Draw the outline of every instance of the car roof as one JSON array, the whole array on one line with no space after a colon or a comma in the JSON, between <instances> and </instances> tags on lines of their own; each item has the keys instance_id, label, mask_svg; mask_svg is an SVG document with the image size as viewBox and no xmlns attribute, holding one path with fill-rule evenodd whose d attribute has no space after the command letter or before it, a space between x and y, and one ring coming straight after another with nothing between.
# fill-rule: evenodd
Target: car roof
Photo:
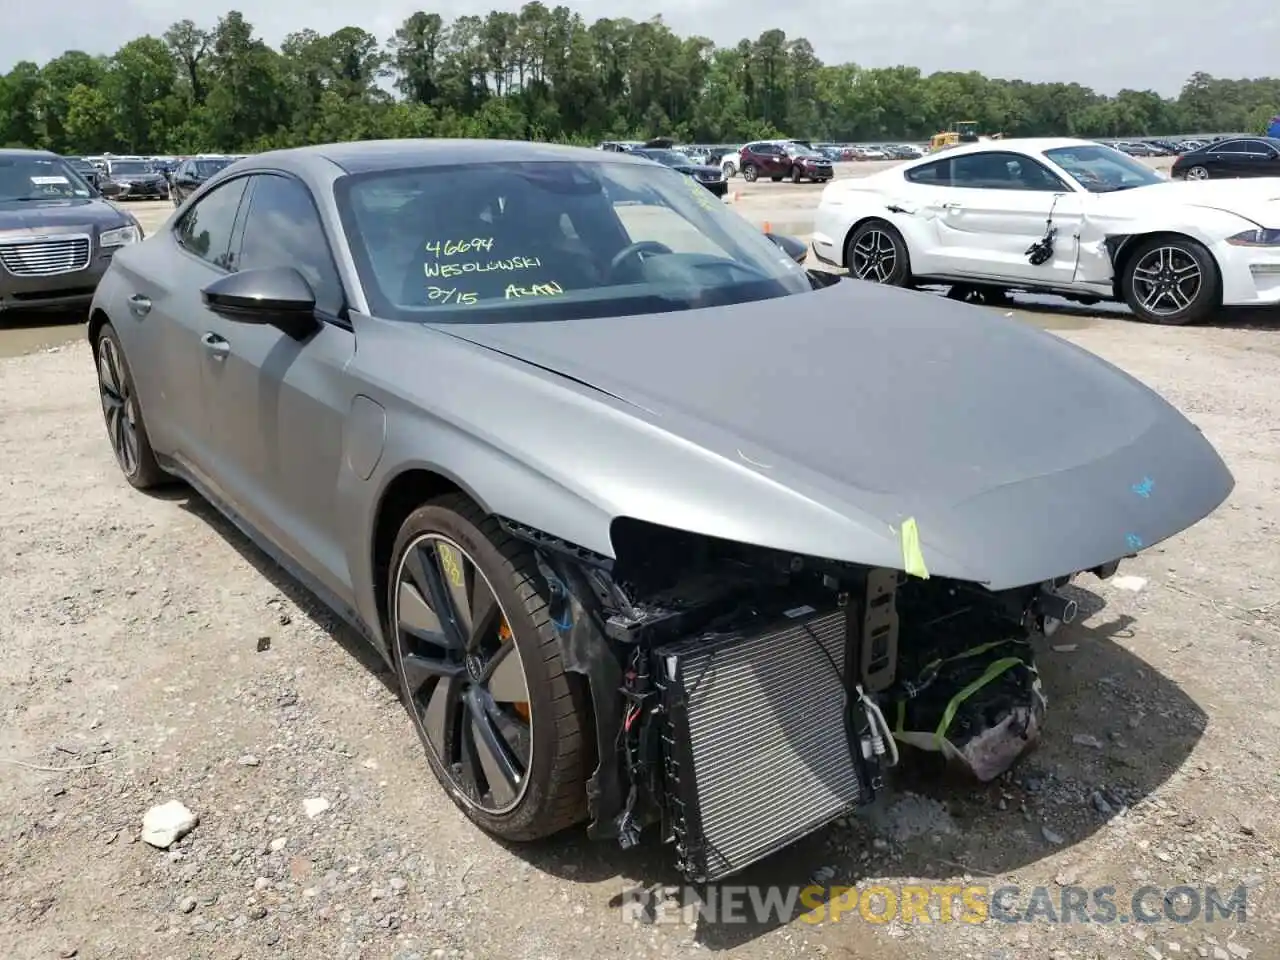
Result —
<instances>
[{"instance_id":1,"label":"car roof","mask_svg":"<svg viewBox=\"0 0 1280 960\"><path fill-rule=\"evenodd\" d=\"M60 158L59 155L47 150L19 148L0 148L0 158L30 157L49 158Z\"/></svg>"},{"instance_id":2,"label":"car roof","mask_svg":"<svg viewBox=\"0 0 1280 960\"><path fill-rule=\"evenodd\" d=\"M397 139L391 140L356 141L308 146L264 153L254 156L242 169L280 165L310 166L318 160L327 161L350 174L355 174L408 168L508 162L532 162L651 163L638 157L588 148L537 142L481 139Z\"/></svg>"},{"instance_id":3,"label":"car roof","mask_svg":"<svg viewBox=\"0 0 1280 960\"><path fill-rule=\"evenodd\" d=\"M1099 141L1076 138L1045 137L1043 138L1009 138L958 145L926 156L937 158L988 152L1008 152L1041 153L1057 148L1083 146L1103 146Z\"/></svg>"}]
</instances>

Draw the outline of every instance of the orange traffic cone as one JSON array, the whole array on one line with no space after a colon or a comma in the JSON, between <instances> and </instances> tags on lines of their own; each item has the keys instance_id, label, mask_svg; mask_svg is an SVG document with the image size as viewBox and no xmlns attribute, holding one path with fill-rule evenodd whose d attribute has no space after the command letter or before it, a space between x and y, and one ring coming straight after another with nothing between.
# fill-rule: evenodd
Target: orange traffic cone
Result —
<instances>
[{"instance_id":1,"label":"orange traffic cone","mask_svg":"<svg viewBox=\"0 0 1280 960\"><path fill-rule=\"evenodd\" d=\"M771 232L771 225L769 221L765 221L763 225L763 232L767 234Z\"/></svg>"}]
</instances>

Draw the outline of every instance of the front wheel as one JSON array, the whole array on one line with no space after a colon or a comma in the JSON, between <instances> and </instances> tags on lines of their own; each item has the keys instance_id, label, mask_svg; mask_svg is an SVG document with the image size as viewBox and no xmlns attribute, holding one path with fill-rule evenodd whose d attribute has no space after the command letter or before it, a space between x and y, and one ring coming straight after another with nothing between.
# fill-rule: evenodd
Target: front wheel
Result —
<instances>
[{"instance_id":1,"label":"front wheel","mask_svg":"<svg viewBox=\"0 0 1280 960\"><path fill-rule=\"evenodd\" d=\"M110 324L104 324L93 344L101 404L109 440L118 465L128 482L136 489L146 490L160 485L172 479L158 464L149 441L133 376L116 332Z\"/></svg>"},{"instance_id":2,"label":"front wheel","mask_svg":"<svg viewBox=\"0 0 1280 960\"><path fill-rule=\"evenodd\" d=\"M742 172L744 179L748 182L755 182L758 178L759 173L757 168L754 164L748 163L743 168Z\"/></svg>"},{"instance_id":3,"label":"front wheel","mask_svg":"<svg viewBox=\"0 0 1280 960\"><path fill-rule=\"evenodd\" d=\"M1220 272L1210 252L1196 241L1182 237L1156 237L1142 244L1128 260L1121 278L1121 292L1126 303L1137 317L1144 322L1172 325L1184 325L1204 320L1220 305Z\"/></svg>"},{"instance_id":4,"label":"front wheel","mask_svg":"<svg viewBox=\"0 0 1280 960\"><path fill-rule=\"evenodd\" d=\"M529 547L504 534L497 523L463 495L448 495L422 506L405 519L394 546L388 597L389 637L403 697L435 775L464 813L485 830L511 841L528 841L551 835L580 821L586 813L587 730L586 709L566 676L559 654L559 641L550 619L545 585Z\"/></svg>"},{"instance_id":5,"label":"front wheel","mask_svg":"<svg viewBox=\"0 0 1280 960\"><path fill-rule=\"evenodd\" d=\"M896 286L908 286L911 279L909 251L899 231L885 220L870 220L858 226L849 237L846 246L846 263L850 273L855 279Z\"/></svg>"},{"instance_id":6,"label":"front wheel","mask_svg":"<svg viewBox=\"0 0 1280 960\"><path fill-rule=\"evenodd\" d=\"M730 161L726 161L722 167L723 174L726 179L732 179L737 173L736 165Z\"/></svg>"}]
</instances>

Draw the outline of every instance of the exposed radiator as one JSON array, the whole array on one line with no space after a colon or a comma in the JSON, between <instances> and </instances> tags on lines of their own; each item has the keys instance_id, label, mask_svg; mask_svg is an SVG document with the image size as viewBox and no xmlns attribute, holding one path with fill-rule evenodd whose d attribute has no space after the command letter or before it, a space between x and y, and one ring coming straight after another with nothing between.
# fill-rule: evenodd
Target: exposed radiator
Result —
<instances>
[{"instance_id":1,"label":"exposed radiator","mask_svg":"<svg viewBox=\"0 0 1280 960\"><path fill-rule=\"evenodd\" d=\"M666 772L680 868L693 882L709 882L732 874L831 822L870 798L846 736L844 674L847 638L845 610L804 606L736 633L671 645L658 651L657 676L664 678Z\"/></svg>"}]
</instances>

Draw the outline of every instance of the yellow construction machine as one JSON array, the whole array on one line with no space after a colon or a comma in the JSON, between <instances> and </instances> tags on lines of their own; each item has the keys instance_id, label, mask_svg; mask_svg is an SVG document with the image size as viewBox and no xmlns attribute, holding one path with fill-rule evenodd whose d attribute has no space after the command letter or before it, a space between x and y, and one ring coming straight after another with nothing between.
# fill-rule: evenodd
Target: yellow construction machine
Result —
<instances>
[{"instance_id":1,"label":"yellow construction machine","mask_svg":"<svg viewBox=\"0 0 1280 960\"><path fill-rule=\"evenodd\" d=\"M978 125L976 121L956 121L948 131L936 133L930 140L930 151L934 152L961 144L977 142L985 140L997 140L1003 137L1002 133L986 135L980 135L977 131Z\"/></svg>"}]
</instances>

